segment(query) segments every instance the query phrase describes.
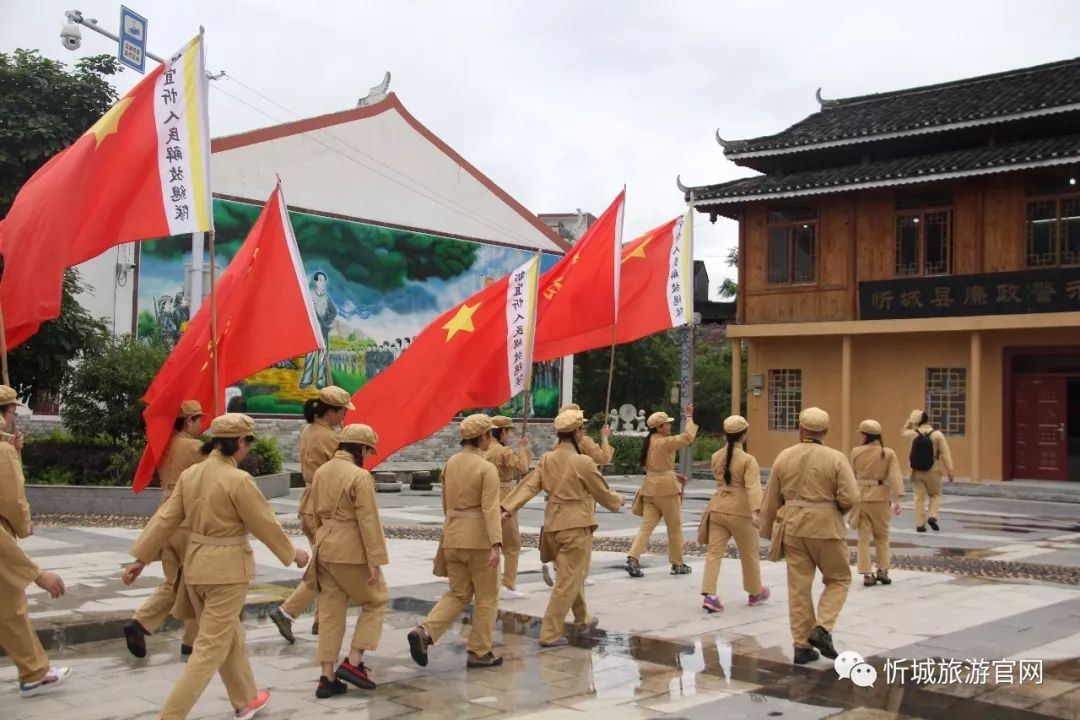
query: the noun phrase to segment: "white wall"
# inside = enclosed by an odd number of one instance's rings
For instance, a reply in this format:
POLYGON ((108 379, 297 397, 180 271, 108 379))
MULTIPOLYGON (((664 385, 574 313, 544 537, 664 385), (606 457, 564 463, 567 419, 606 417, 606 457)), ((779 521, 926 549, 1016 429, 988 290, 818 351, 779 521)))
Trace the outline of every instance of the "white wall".
POLYGON ((118 264, 130 266, 134 264, 134 244, 129 243, 110 249, 101 255, 78 266, 82 281, 91 288, 78 297, 79 302, 92 316, 104 318, 110 329, 117 335, 131 332, 133 316, 135 283, 135 271, 130 269, 118 276, 117 269, 118 264))

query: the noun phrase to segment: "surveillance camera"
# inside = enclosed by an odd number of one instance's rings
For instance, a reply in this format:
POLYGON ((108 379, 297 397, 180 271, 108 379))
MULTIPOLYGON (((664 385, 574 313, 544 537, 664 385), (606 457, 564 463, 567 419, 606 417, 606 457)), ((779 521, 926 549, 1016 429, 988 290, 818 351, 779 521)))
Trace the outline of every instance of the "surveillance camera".
POLYGON ((72 51, 79 49, 81 46, 81 32, 77 23, 67 22, 62 25, 60 36, 64 47, 72 51))

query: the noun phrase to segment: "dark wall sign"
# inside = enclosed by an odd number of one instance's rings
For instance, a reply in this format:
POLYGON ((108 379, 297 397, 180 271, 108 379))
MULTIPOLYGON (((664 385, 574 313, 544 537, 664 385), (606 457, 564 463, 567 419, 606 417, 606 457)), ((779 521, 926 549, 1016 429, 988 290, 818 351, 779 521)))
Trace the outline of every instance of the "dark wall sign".
POLYGON ((939 317, 1080 311, 1080 267, 1070 267, 972 275, 907 278, 859 283, 859 318, 865 320, 886 319, 934 318, 939 317))

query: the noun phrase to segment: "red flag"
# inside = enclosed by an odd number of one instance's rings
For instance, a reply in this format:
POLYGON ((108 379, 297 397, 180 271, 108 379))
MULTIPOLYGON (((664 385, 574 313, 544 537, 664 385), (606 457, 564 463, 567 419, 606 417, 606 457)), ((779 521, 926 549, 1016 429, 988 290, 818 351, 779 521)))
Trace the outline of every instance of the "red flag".
MULTIPOLYGON (((248 377, 284 359, 301 355, 323 345, 293 231, 279 185, 270 197, 253 228, 216 285, 219 338, 219 384, 221 388, 248 377)), ((143 396, 148 405, 143 413, 147 428, 147 445, 132 485, 136 493, 147 486, 168 445, 181 401, 198 400, 208 414, 213 408, 213 385, 210 346, 210 302, 204 303, 143 396)), ((204 427, 211 419, 209 414, 204 419, 204 427)))
POLYGON ((8 347, 15 347, 36 332, 41 323, 59 315, 63 271, 121 243, 212 229, 212 213, 208 178, 209 152, 202 36, 195 38, 165 64, 153 70, 71 146, 54 156, 23 185, 0 229, 0 248, 5 266, 0 291, 8 347))
POLYGON ((360 422, 371 425, 378 435, 378 463, 402 447, 428 436, 446 425, 460 410, 479 407, 498 407, 525 388, 531 364, 531 349, 535 318, 539 260, 534 257, 512 272, 442 315, 423 330, 404 353, 384 371, 372 378, 352 397, 356 410, 346 414, 346 423, 360 422))
POLYGON ((610 344, 611 330, 616 321, 619 278, 618 252, 621 242, 625 189, 574 247, 554 266, 544 274, 540 281, 534 361, 539 362, 569 355, 589 348, 577 346, 576 336, 606 328, 610 344))

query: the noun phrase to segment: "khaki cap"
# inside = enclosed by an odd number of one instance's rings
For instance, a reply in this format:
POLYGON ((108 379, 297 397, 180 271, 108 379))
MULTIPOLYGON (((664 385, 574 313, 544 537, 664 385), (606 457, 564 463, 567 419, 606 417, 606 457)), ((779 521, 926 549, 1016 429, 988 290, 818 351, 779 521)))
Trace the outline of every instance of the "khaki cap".
POLYGON ((468 416, 462 420, 459 427, 459 431, 461 439, 468 440, 478 437, 491 430, 493 426, 491 418, 487 415, 483 414, 474 414, 468 416))
POLYGON ((342 388, 335 386, 328 386, 319 391, 319 400, 326 405, 338 408, 345 408, 349 410, 355 410, 355 407, 351 401, 351 395, 342 388))
POLYGON ((210 426, 210 435, 214 438, 246 437, 254 434, 255 422, 249 415, 238 413, 227 413, 213 419, 210 426))
POLYGON ((658 428, 664 424, 674 422, 674 419, 668 416, 666 412, 660 411, 661 412, 656 412, 650 415, 647 420, 647 427, 654 429, 658 428))
POLYGON ((186 400, 181 403, 178 417, 186 419, 191 417, 200 416, 204 414, 200 403, 195 400, 186 400))
POLYGON ((882 433, 882 427, 878 421, 871 419, 866 419, 861 422, 858 427, 859 432, 866 434, 880 436, 882 433))
POLYGON ((924 411, 920 409, 916 409, 910 413, 908 421, 905 426, 912 428, 917 427, 921 422, 924 411))
POLYGON ((584 418, 583 413, 579 410, 571 409, 560 413, 555 419, 554 424, 556 432, 563 433, 572 432, 581 427, 584 423, 584 418))
POLYGON ((374 449, 377 448, 378 437, 374 430, 369 425, 356 423, 347 425, 343 428, 340 438, 340 442, 345 443, 353 443, 365 445, 374 449))
POLYGON ((579 405, 575 403, 565 403, 560 407, 559 412, 560 414, 569 410, 573 410, 582 411, 579 405))
POLYGON ((725 433, 732 434, 740 433, 746 430, 749 426, 748 422, 743 416, 737 415, 727 417, 723 424, 723 429, 725 433))
POLYGON ((803 409, 799 417, 799 425, 806 430, 813 432, 823 432, 828 430, 830 418, 827 412, 817 407, 803 409))
POLYGON ((498 415, 491 418, 493 427, 498 428, 511 428, 513 423, 512 419, 509 416, 498 415))
POLYGON ((0 405, 19 404, 23 404, 18 401, 18 397, 16 391, 12 388, 6 385, 0 385, 0 405))

